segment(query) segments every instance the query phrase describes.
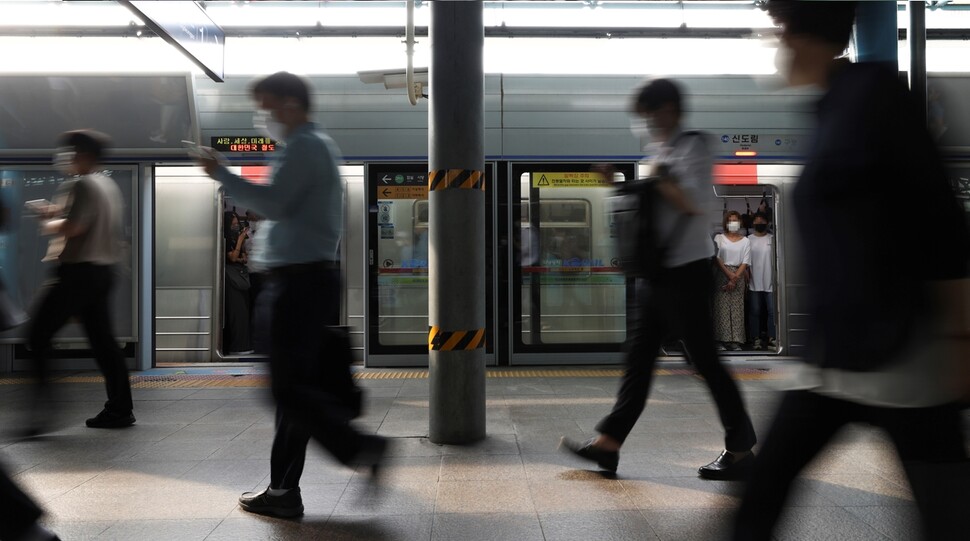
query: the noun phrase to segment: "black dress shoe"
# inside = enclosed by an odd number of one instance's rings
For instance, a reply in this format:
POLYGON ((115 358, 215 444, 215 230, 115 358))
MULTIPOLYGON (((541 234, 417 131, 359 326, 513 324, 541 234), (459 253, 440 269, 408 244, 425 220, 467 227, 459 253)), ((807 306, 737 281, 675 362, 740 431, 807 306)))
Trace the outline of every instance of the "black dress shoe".
POLYGON ((301 516, 304 512, 300 488, 296 487, 281 495, 275 496, 269 495, 268 488, 258 492, 246 492, 239 499, 240 507, 246 511, 258 514, 283 518, 291 518, 301 516))
POLYGON ((713 480, 735 480, 744 478, 750 470, 754 460, 754 454, 750 452, 738 459, 734 454, 725 450, 712 462, 698 469, 701 478, 713 480))
POLYGON ((86 426, 92 428, 124 428, 135 424, 135 418, 131 413, 123 414, 114 413, 104 409, 96 416, 86 420, 86 426))
POLYGON ((579 443, 563 437, 560 443, 560 449, 564 449, 583 459, 595 462, 602 469, 614 473, 617 471, 619 455, 618 451, 609 451, 601 449, 593 445, 595 438, 579 443))
POLYGON ((370 475, 369 481, 373 484, 379 482, 382 467, 387 460, 387 456, 390 450, 390 441, 386 437, 371 435, 364 435, 362 439, 361 447, 358 453, 352 461, 352 465, 357 466, 364 466, 370 469, 370 475))

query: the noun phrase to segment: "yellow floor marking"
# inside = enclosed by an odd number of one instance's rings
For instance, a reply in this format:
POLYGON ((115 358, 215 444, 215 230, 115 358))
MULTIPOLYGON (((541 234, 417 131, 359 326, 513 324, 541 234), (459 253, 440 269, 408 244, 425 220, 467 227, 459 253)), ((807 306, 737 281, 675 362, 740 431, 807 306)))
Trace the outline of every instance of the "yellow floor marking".
MULTIPOLYGON (((131 375, 132 388, 201 388, 264 387, 268 385, 269 379, 268 374, 240 374, 236 375, 218 374, 186 374, 140 375, 131 375)), ((486 370, 486 377, 492 379, 523 378, 619 378, 624 373, 621 368, 533 369, 519 369, 497 368, 486 370)), ((395 380, 428 379, 428 370, 418 369, 363 369, 354 373, 354 378, 360 380, 395 380)), ((728 368, 733 377, 739 380, 758 380, 773 379, 778 376, 769 369, 749 368, 728 368)), ((96 375, 75 375, 56 379, 54 383, 103 383, 103 377, 96 375)), ((693 375, 700 377, 694 370, 687 368, 662 368, 655 371, 656 376, 693 375)), ((0 385, 10 385, 29 384, 32 379, 24 377, 0 377, 0 385)))

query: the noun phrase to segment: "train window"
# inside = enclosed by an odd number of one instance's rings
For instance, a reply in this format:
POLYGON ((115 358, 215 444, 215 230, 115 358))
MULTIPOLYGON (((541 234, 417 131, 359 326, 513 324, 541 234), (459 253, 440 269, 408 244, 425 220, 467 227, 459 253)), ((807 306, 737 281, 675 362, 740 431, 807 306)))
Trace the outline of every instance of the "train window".
POLYGON ((556 188, 543 193, 539 201, 522 198, 520 207, 522 279, 521 286, 521 342, 527 345, 544 345, 582 343, 614 343, 622 341, 625 333, 624 317, 625 307, 625 279, 619 271, 609 267, 611 245, 608 241, 608 232, 601 227, 607 221, 593 215, 602 210, 601 198, 611 192, 600 187, 556 188))
POLYGON ((540 201, 540 217, 541 227, 584 227, 588 228, 590 224, 590 205, 589 201, 583 200, 553 200, 553 201, 540 201))

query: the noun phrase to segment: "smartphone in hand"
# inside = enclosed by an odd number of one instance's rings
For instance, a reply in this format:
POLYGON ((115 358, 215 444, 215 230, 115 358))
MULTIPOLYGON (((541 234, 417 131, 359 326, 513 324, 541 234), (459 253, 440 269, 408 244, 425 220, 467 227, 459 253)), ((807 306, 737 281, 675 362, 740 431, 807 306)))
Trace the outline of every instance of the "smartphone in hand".
POLYGON ((180 140, 183 146, 191 157, 197 159, 202 159, 211 157, 204 150, 200 144, 190 140, 180 140))
POLYGON ((35 215, 46 215, 50 210, 51 203, 45 199, 37 199, 33 200, 25 201, 24 205, 26 209, 35 215))

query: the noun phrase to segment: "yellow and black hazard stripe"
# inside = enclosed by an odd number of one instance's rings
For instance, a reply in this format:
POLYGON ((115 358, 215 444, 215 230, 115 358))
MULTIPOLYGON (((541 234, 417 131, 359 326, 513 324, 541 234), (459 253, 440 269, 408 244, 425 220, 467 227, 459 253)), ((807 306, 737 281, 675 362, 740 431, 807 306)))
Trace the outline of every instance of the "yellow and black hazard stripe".
POLYGON ((458 169, 450 169, 448 170, 435 170, 429 172, 429 190, 432 191, 448 189, 467 189, 484 190, 484 176, 483 171, 458 169))
POLYGON ((485 347, 485 329, 457 331, 442 331, 438 326, 430 326, 429 331, 428 340, 429 350, 438 351, 472 350, 485 347))

